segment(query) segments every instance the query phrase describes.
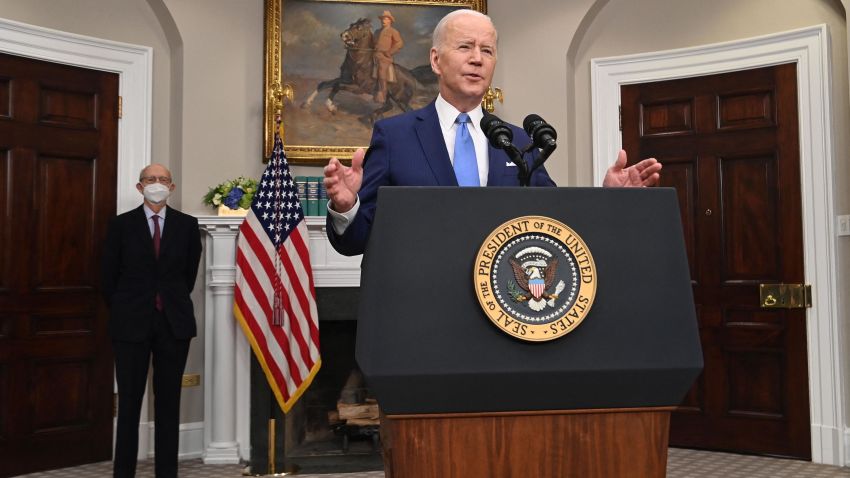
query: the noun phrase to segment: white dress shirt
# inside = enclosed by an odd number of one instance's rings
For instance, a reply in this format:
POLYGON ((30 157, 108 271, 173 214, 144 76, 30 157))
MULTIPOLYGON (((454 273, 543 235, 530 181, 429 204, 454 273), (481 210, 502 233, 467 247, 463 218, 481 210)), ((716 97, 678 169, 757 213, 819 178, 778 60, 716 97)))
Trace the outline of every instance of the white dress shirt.
POLYGON ((168 206, 164 206, 158 213, 153 212, 148 206, 147 204, 143 204, 143 208, 147 219, 147 222, 152 238, 154 234, 154 227, 153 222, 150 218, 155 214, 159 216, 158 220, 160 228, 160 235, 162 236, 164 229, 164 223, 167 207, 168 206))

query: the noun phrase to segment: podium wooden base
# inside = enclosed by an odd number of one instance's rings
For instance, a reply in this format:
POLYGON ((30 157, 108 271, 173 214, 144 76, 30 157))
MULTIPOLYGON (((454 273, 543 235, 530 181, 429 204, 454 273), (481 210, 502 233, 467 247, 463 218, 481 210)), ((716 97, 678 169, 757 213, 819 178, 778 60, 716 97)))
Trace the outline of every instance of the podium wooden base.
POLYGON ((386 478, 565 478, 569 477, 586 478, 664 478, 666 474, 669 423, 671 407, 646 408, 450 414, 438 415, 390 415, 381 418, 386 478))

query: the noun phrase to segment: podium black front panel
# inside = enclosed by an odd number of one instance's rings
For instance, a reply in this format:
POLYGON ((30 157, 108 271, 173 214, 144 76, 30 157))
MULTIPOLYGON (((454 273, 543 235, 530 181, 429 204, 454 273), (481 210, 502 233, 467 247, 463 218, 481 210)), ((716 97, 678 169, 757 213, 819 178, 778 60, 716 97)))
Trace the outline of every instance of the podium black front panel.
POLYGON ((380 189, 376 218, 363 264, 356 357, 385 414, 539 410, 660 406, 678 405, 702 368, 702 357, 681 224, 675 190, 662 188, 428 188, 392 187, 380 189), (546 216, 566 224, 586 242, 593 256, 597 273, 597 294, 590 313, 573 332, 549 342, 523 342, 496 328, 481 310, 473 286, 474 259, 485 238, 502 223, 527 214, 546 216))

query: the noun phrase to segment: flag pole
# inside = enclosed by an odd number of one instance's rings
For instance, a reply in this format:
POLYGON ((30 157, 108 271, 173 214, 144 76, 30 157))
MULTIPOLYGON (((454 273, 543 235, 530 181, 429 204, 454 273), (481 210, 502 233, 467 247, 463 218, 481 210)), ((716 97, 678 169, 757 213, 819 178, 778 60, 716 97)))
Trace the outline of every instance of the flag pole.
POLYGON ((270 418, 268 428, 269 441, 268 450, 268 474, 274 477, 275 473, 275 425, 276 421, 275 418, 270 418))
POLYGON ((298 473, 298 466, 287 461, 285 430, 276 434, 274 403, 283 411, 282 425, 287 423, 285 415, 312 382, 321 365, 319 349, 318 319, 307 238, 307 230, 303 209, 299 201, 296 184, 290 172, 282 143, 282 98, 275 105, 274 121, 276 126, 274 148, 245 222, 241 225, 237 251, 237 267, 234 306, 234 314, 243 330, 269 383, 274 399, 270 405, 268 436, 268 475, 254 474, 255 470, 248 472, 255 476, 287 476, 298 473), (282 437, 282 473, 276 473, 276 436, 282 437), (282 342, 277 338, 274 327, 278 327, 289 339, 282 342), (295 349, 287 345, 296 342, 303 345, 295 349), (268 351, 277 351, 277 356, 268 351), (261 287, 270 283, 272 287, 261 287))
MULTIPOLYGON (((269 409, 270 415, 268 423, 268 461, 267 474, 263 475, 261 474, 243 473, 243 476, 268 477, 279 477, 296 475, 298 471, 298 467, 293 464, 288 464, 284 463, 284 471, 280 473, 276 473, 276 420, 273 416, 276 403, 275 400, 271 400, 269 409)), ((275 122, 278 134, 281 134, 282 118, 282 113, 280 109, 276 109, 275 122)))

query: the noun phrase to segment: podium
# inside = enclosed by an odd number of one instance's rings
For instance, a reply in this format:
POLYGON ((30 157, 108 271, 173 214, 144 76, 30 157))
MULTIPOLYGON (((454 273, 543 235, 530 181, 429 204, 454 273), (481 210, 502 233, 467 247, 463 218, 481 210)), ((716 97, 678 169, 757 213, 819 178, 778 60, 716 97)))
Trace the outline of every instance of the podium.
POLYGON ((385 472, 392 478, 603 477, 665 477, 670 411, 681 402, 703 365, 690 279, 676 195, 673 189, 384 187, 379 192, 376 214, 363 265, 356 351, 357 361, 382 408, 385 472), (546 342, 521 341, 496 327, 484 313, 475 294, 475 259, 485 239, 500 225, 517 217, 545 216, 565 224, 583 239, 594 259, 597 282, 594 304, 582 322, 570 333, 546 342))

